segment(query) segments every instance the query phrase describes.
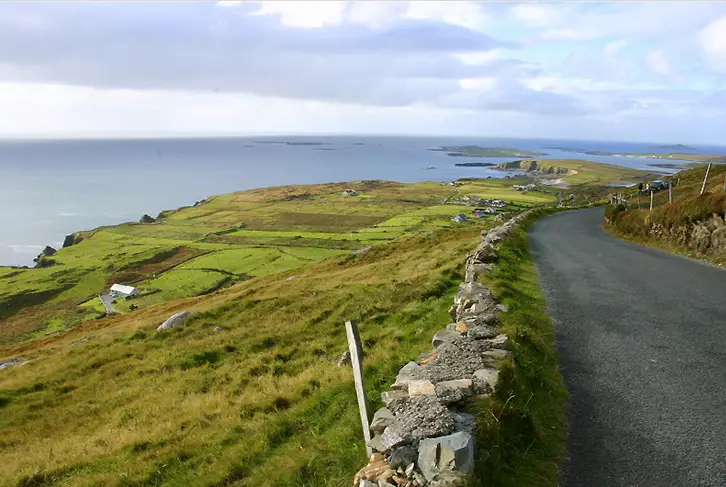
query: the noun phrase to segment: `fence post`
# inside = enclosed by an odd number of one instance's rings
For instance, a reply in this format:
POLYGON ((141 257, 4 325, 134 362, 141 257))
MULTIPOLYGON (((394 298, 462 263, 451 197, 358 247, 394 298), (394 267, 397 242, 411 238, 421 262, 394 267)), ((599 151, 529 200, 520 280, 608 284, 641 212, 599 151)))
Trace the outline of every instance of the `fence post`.
POLYGON ((652 211, 653 207, 653 198, 654 192, 651 187, 650 194, 650 211, 652 211))
POLYGON ((672 204, 672 181, 669 181, 669 204, 672 204))
POLYGON ((702 186, 700 194, 702 195, 704 193, 706 186, 711 167, 712 163, 709 163, 707 167, 707 168, 702 186))
POLYGON ((364 386, 363 369, 363 358, 361 341, 356 321, 345 321, 346 331, 349 347, 356 391, 365 444, 366 452, 369 458, 372 454, 372 449, 368 444, 371 439, 369 423, 368 404, 364 386))
POLYGON ((724 192, 726 192, 726 174, 724 177, 724 192))

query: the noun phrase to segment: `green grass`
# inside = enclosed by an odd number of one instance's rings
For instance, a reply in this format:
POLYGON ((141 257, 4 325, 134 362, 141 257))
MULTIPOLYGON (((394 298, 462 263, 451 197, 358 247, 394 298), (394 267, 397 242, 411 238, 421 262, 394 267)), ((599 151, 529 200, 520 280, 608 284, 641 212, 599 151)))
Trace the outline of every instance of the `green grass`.
MULTIPOLYGON (((30 364, 5 370, 0 378, 3 461, 0 465, 0 486, 41 485, 56 477, 64 485, 98 485, 121 486, 163 485, 346 486, 365 459, 350 368, 333 366, 347 346, 343 322, 358 319, 365 351, 366 385, 374 406, 401 366, 429 347, 432 334, 448 321, 448 308, 462 278, 463 257, 476 243, 481 226, 464 226, 402 239, 357 256, 343 255, 310 265, 298 279, 288 280, 293 271, 256 278, 204 297, 163 303, 126 315, 90 322, 50 341, 20 345, 3 351, 14 356, 22 346, 26 359, 42 358, 30 364), (185 327, 159 333, 153 330, 166 316, 183 308, 200 311, 185 327), (90 335, 93 339, 74 348, 68 345, 90 335)), ((174 269, 168 275, 188 272, 174 269)))
POLYGON ((546 305, 529 250, 527 227, 548 210, 543 210, 533 215, 501 246, 498 259, 493 271, 486 276, 485 282, 502 302, 509 307, 509 312, 501 314, 502 330, 511 338, 514 360, 502 369, 496 395, 478 404, 478 448, 489 453, 479 453, 474 485, 505 487, 541 487, 558 485, 558 465, 563 453, 565 426, 566 389, 558 367, 558 358, 551 321, 546 312, 546 305))
MULTIPOLYGON (((137 299, 132 303, 141 308, 168 300, 196 295, 242 278, 282 272, 354 250, 444 228, 455 228, 450 219, 459 212, 469 213, 471 207, 440 204, 454 194, 476 194, 492 199, 501 197, 524 205, 553 200, 553 195, 516 193, 511 186, 513 182, 468 181, 464 189, 444 187, 437 183, 406 184, 384 181, 374 181, 266 188, 212 197, 193 206, 165 212, 152 224, 128 223, 81 232, 84 241, 60 250, 53 258, 57 265, 41 269, 2 270, 0 276, 0 316, 6 320, 0 327, 0 344, 21 340, 45 328, 44 323, 53 318, 64 319, 66 329, 93 315, 82 304, 104 292, 114 283, 132 284, 146 291, 159 291, 137 299), (341 192, 347 188, 355 189, 365 197, 342 197, 341 192)), ((129 312, 131 305, 121 301, 116 308, 122 312, 129 312)))

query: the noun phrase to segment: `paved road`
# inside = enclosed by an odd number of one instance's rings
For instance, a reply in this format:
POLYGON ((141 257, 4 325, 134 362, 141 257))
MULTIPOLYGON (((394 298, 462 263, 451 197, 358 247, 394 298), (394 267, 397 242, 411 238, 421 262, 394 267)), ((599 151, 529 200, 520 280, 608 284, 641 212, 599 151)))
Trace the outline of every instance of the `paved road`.
POLYGON ((104 294, 99 296, 101 301, 104 306, 106 310, 107 314, 115 314, 115 311, 112 305, 114 298, 109 294, 104 294))
POLYGON ((569 459, 562 466, 562 486, 580 487, 726 486, 726 272, 697 262, 619 240, 601 231, 602 208, 558 214, 541 220, 531 230, 532 249, 555 328, 564 377, 570 393, 568 415, 571 429, 567 447, 569 459))

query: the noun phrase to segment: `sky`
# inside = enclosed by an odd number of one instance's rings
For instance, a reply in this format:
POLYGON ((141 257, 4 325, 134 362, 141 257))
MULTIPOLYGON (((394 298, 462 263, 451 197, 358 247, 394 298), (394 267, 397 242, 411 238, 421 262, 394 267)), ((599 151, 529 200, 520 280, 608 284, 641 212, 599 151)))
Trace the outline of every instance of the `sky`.
POLYGON ((274 133, 339 133, 502 136, 510 137, 681 142, 726 145, 726 2, 562 2, 296 1, 119 2, 0 2, 0 137, 130 137, 234 135, 274 133))

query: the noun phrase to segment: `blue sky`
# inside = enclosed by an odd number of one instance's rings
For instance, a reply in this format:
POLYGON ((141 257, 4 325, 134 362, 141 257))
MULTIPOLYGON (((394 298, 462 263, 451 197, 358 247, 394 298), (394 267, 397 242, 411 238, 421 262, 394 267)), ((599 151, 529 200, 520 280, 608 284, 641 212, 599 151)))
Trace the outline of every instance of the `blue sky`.
POLYGON ((265 133, 357 133, 465 135, 722 143, 726 127, 726 2, 433 2, 365 2, 312 1, 260 2, 3 2, 0 11, 0 135, 75 137, 198 135, 265 133))

